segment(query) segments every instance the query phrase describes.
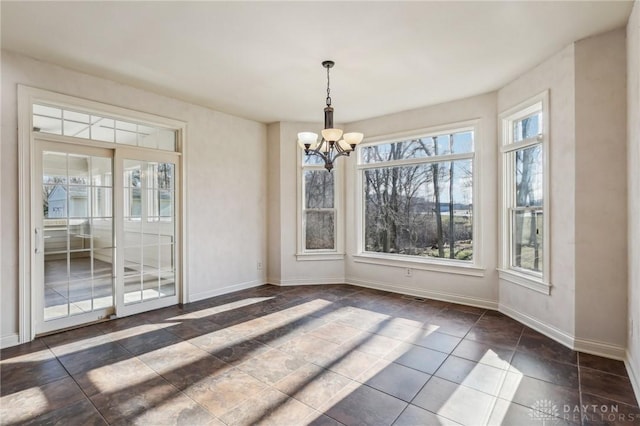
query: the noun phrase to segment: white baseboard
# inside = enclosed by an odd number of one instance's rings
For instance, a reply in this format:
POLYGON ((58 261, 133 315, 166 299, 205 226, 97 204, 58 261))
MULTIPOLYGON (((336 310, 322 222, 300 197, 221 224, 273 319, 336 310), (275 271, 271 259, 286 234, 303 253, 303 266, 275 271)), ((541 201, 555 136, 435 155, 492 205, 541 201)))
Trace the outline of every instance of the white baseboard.
POLYGON ((454 303, 494 310, 497 310, 498 304, 496 301, 486 299, 464 296, 458 294, 435 291, 430 290, 418 289, 411 287, 393 286, 386 283, 362 280, 347 276, 346 283, 357 286, 387 291, 395 293, 403 294, 454 303))
POLYGON ((267 277, 266 282, 268 284, 276 285, 280 285, 280 278, 267 277))
POLYGON ((633 388, 637 400, 640 404, 640 364, 632 357, 630 352, 627 349, 626 353, 625 366, 633 388))
POLYGON ((189 302, 194 302, 221 295, 245 289, 257 287, 266 283, 258 280, 256 280, 235 284, 207 291, 193 294, 189 295, 189 302))
POLYGON ((573 350, 613 359, 621 360, 625 360, 625 348, 620 346, 604 342, 578 338, 542 321, 528 315, 522 313, 503 304, 500 304, 499 311, 512 318, 573 350))
POLYGON ((574 343, 575 339, 574 336, 567 333, 555 327, 545 323, 535 318, 520 312, 503 304, 500 304, 498 310, 502 313, 535 330, 573 350, 574 348, 574 343))
POLYGON ((337 277, 335 278, 306 279, 277 279, 279 280, 272 279, 268 280, 269 285, 270 284, 282 286, 307 285, 313 285, 336 284, 344 284, 345 282, 344 277, 337 277))
POLYGON ((615 345, 608 343, 575 337, 574 342, 574 350, 613 359, 624 361, 626 358, 626 349, 618 345, 615 345))
POLYGON ((13 346, 20 344, 19 334, 15 333, 10 335, 4 336, 0 338, 0 348, 5 348, 13 346))

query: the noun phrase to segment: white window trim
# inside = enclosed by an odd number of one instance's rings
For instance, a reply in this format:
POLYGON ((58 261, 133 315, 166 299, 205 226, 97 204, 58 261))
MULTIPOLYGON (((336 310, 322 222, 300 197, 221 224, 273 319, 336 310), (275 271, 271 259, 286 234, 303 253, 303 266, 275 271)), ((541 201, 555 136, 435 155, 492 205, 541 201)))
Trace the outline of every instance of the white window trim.
POLYGON ((547 90, 531 98, 502 112, 499 116, 501 133, 500 160, 500 174, 501 190, 499 195, 501 208, 499 228, 500 240, 499 248, 500 252, 499 257, 500 261, 498 270, 499 278, 506 281, 549 296, 551 291, 550 274, 550 242, 551 238, 550 227, 550 178, 549 155, 550 126, 549 115, 549 91, 547 90), (511 251, 512 243, 510 210, 513 204, 512 195, 514 184, 509 161, 511 153, 540 143, 543 151, 543 224, 544 228, 543 251, 543 272, 539 274, 511 266, 511 251), (530 138, 513 143, 512 123, 538 111, 542 111, 542 134, 530 138))
POLYGON ((313 165, 305 165, 304 162, 306 155, 303 150, 296 147, 297 151, 297 230, 297 244, 296 259, 299 261, 316 261, 343 260, 345 256, 344 245, 343 177, 344 173, 344 161, 340 161, 334 164, 334 168, 331 172, 334 177, 334 203, 335 219, 334 217, 335 235, 334 237, 335 245, 334 249, 306 249, 305 239, 306 237, 305 232, 304 197, 303 191, 304 187, 303 176, 305 170, 320 170, 327 172, 323 164, 313 165))
POLYGON ((473 153, 443 155, 432 159, 414 159, 398 160, 390 162, 363 164, 361 156, 362 149, 358 150, 358 157, 355 169, 355 192, 354 196, 356 213, 356 252, 353 256, 355 262, 392 266, 396 267, 481 277, 484 276, 482 235, 483 223, 480 206, 482 201, 480 169, 481 170, 482 144, 478 137, 481 133, 481 119, 473 119, 404 132, 368 137, 359 146, 364 147, 396 142, 416 138, 422 138, 441 135, 445 133, 455 133, 465 131, 473 131, 474 135, 473 153), (472 177, 473 181, 473 260, 469 262, 457 260, 384 253, 364 252, 364 231, 365 215, 363 201, 363 170, 373 168, 421 163, 451 161, 459 159, 472 159, 473 163, 472 177))
POLYGON ((419 270, 480 277, 484 276, 484 268, 476 266, 472 263, 453 259, 427 258, 421 258, 417 256, 404 255, 400 254, 391 255, 383 253, 377 253, 365 252, 353 256, 354 262, 361 263, 381 265, 419 270))
MULTIPOLYGON (((181 121, 125 108, 19 84, 18 89, 18 171, 20 197, 19 198, 18 252, 19 256, 18 267, 18 310, 19 344, 35 339, 35 321, 32 320, 36 302, 31 290, 33 267, 31 263, 31 254, 35 246, 33 231, 34 227, 31 205, 31 189, 35 171, 35 137, 33 129, 33 104, 45 104, 73 110, 80 109, 86 113, 106 114, 111 118, 127 120, 136 120, 142 123, 161 128, 176 130, 176 150, 170 154, 178 156, 182 168, 186 161, 185 142, 187 138, 187 124, 181 121)), ((176 202, 180 210, 177 220, 176 230, 180 236, 180 247, 176 250, 179 268, 176 272, 180 276, 179 300, 183 303, 188 302, 188 275, 186 266, 188 241, 187 226, 187 204, 186 200, 187 176, 184 172, 180 178, 181 182, 180 188, 181 196, 176 202)), ((48 140, 110 149, 123 148, 111 143, 71 137, 62 135, 46 134, 48 140)), ((148 150, 148 148, 135 148, 140 151, 148 150)), ((152 152, 163 152, 153 149, 152 152)))

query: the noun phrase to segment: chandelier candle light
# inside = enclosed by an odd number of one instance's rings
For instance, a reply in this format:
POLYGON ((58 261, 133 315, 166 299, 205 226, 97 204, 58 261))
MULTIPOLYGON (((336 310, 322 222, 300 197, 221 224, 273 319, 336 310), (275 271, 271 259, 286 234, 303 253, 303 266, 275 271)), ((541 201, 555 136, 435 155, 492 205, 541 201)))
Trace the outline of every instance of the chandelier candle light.
POLYGON ((324 128, 321 133, 323 138, 318 142, 318 134, 311 132, 304 132, 298 133, 298 144, 304 150, 306 155, 316 155, 322 158, 325 164, 327 171, 331 172, 335 159, 341 156, 349 156, 350 154, 363 139, 364 134, 355 132, 343 134, 343 130, 333 127, 333 107, 331 106, 330 87, 329 71, 335 64, 333 61, 327 60, 322 62, 322 66, 327 69, 327 89, 326 106, 324 109, 324 128))

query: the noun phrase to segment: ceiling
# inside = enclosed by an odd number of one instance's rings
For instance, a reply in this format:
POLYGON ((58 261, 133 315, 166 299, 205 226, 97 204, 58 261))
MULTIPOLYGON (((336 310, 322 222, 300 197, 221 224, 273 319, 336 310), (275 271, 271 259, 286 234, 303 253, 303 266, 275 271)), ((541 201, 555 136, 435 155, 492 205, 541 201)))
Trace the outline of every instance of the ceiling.
POLYGON ((327 58, 337 62, 331 73, 331 90, 336 122, 349 122, 488 92, 501 87, 573 41, 625 25, 633 4, 627 1, 563 2, 555 1, 443 2, 184 2, 15 2, 1 1, 2 48, 50 62, 257 121, 321 121, 326 93, 326 72, 320 63, 327 58))

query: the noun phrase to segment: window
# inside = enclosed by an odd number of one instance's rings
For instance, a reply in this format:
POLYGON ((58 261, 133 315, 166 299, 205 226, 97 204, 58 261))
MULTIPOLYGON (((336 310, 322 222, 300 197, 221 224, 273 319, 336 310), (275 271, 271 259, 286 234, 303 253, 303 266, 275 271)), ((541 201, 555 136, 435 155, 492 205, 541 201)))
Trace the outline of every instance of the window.
POLYGON ((33 130, 37 132, 67 136, 98 141, 156 149, 167 151, 176 151, 176 130, 168 129, 140 124, 129 121, 119 120, 103 116, 73 111, 55 106, 40 104, 33 104, 32 110, 33 114, 33 130))
POLYGON ((337 253, 337 213, 336 174, 340 172, 336 168, 330 173, 324 168, 324 164, 319 157, 307 156, 302 151, 301 170, 302 218, 299 254, 308 254, 337 253))
POLYGON ((502 250, 501 277, 544 292, 548 292, 547 280, 548 258, 548 228, 547 199, 548 189, 547 168, 548 116, 547 111, 548 95, 546 92, 502 114, 502 175, 503 179, 502 250))
POLYGON ((417 136, 382 141, 361 146, 358 165, 362 196, 361 203, 362 216, 360 250, 361 255, 376 255, 388 258, 424 262, 442 259, 446 262, 471 265, 476 263, 474 248, 474 146, 475 124, 464 123, 439 131, 427 131, 417 136))

